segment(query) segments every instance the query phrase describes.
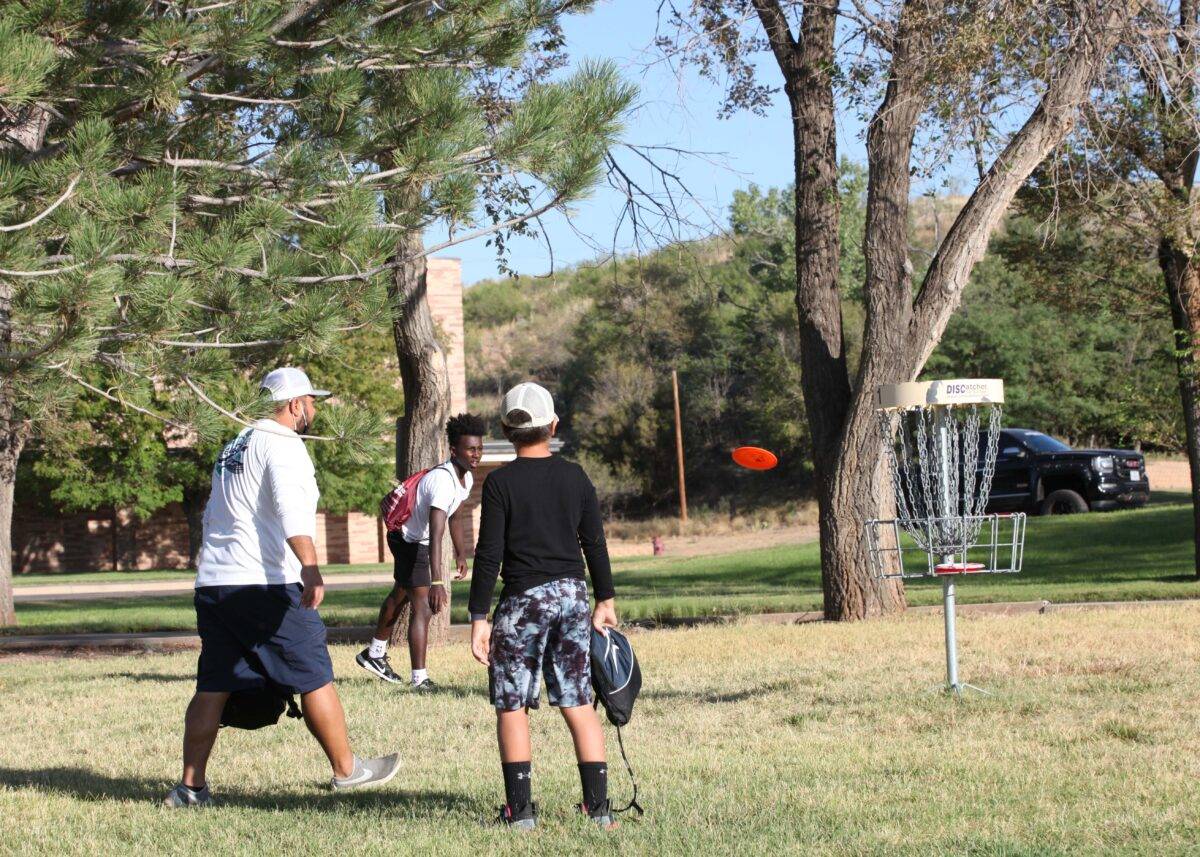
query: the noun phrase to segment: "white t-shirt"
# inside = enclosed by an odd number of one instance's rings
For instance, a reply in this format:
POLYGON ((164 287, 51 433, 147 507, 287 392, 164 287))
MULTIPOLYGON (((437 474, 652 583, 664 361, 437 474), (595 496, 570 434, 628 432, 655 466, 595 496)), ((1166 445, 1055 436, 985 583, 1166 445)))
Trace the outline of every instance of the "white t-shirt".
POLYGON ((301 437, 272 419, 262 419, 224 447, 213 468, 211 494, 204 512, 202 546, 199 554, 196 586, 294 583, 300 580, 301 564, 285 541, 291 536, 306 535, 315 538, 317 505, 319 496, 314 467, 301 437))
POLYGON ((460 481, 453 461, 447 461, 430 470, 419 482, 411 516, 402 526, 402 537, 409 543, 429 544, 429 526, 430 508, 443 509, 449 518, 467 498, 472 490, 473 480, 470 470, 464 474, 464 481, 460 481))

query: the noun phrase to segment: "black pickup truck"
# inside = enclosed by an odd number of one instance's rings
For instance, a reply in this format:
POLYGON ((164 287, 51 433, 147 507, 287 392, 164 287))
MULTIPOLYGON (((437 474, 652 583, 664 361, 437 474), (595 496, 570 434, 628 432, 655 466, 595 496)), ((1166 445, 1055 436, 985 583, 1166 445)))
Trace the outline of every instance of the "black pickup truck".
POLYGON ((1005 429, 1000 433, 995 472, 987 512, 1016 511, 1032 511, 1044 514, 1066 514, 1142 506, 1148 501, 1150 491, 1143 454, 1126 450, 1077 450, 1060 441, 1041 432, 1023 429, 1005 429))

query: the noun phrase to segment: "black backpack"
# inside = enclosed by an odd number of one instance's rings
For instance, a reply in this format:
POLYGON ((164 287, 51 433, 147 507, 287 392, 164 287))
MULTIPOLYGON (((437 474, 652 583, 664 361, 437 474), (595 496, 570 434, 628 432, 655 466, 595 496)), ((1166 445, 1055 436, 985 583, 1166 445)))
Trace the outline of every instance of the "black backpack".
POLYGON ((257 729, 276 724, 286 708, 289 717, 300 718, 302 714, 293 696, 272 685, 265 687, 231 693, 222 711, 220 719, 220 726, 251 730, 257 729))
POLYGON ((634 704, 641 688, 642 680, 640 667, 627 637, 614 629, 609 628, 606 635, 592 627, 590 651, 592 682, 596 697, 595 706, 603 705, 609 721, 616 727, 620 751, 633 785, 633 794, 629 804, 615 812, 625 812, 634 808, 640 817, 644 812, 637 800, 637 783, 625 751, 621 730, 631 719, 634 704))

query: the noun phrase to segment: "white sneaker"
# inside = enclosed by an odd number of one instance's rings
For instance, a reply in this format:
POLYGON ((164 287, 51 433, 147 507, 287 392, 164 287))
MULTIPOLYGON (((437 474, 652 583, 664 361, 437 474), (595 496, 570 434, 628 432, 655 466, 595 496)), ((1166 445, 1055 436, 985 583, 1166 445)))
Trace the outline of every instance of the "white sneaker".
POLYGON ((343 778, 333 777, 330 785, 334 791, 369 788, 383 785, 392 779, 398 772, 401 766, 401 762, 398 752, 387 756, 365 760, 354 757, 354 768, 351 775, 343 778))
POLYGON ((212 802, 212 796, 207 785, 199 790, 194 790, 186 786, 181 782, 174 787, 162 801, 163 806, 169 808, 194 808, 206 806, 212 802))

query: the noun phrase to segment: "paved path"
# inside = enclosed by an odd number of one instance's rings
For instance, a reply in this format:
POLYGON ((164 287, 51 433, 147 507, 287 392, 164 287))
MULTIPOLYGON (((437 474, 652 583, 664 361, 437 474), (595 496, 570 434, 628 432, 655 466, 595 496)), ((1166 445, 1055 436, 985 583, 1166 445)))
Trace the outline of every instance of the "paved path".
MULTIPOLYGON (((96 582, 83 584, 65 584, 19 585, 13 587, 15 603, 41 601, 70 600, 87 600, 117 598, 136 598, 178 595, 191 593, 194 587, 194 579, 190 575, 184 579, 119 583, 96 582)), ((346 573, 325 575, 325 587, 327 591, 334 590, 390 586, 394 579, 390 573, 346 573)))

